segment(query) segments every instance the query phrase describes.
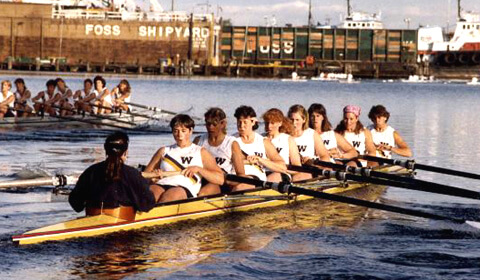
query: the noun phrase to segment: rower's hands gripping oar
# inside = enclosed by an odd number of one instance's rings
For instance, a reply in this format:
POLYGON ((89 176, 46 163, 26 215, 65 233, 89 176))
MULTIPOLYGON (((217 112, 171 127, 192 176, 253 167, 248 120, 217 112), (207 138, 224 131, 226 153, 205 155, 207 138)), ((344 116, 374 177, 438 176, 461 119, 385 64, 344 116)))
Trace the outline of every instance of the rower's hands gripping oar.
MULTIPOLYGON (((377 184, 382 184, 396 187, 409 189, 433 193, 453 196, 472 199, 480 200, 480 192, 465 189, 427 181, 401 176, 390 174, 383 172, 375 171, 369 168, 361 168, 317 160, 312 163, 325 167, 343 170, 357 176, 366 177, 365 182, 369 182, 377 184), (379 181, 371 177, 375 177, 390 180, 383 182, 379 181), (369 179, 373 179, 370 182, 369 179)), ((356 180, 355 177, 347 176, 347 179, 356 180)), ((310 173, 315 172, 314 168, 310 173)), ((317 167, 311 166, 309 166, 315 168, 317 167)))
MULTIPOLYGON (((226 176, 227 180, 254 185, 266 188, 270 188, 282 193, 289 193, 300 194, 314 197, 337 202, 360 206, 391 212, 417 217, 443 221, 449 221, 458 224, 467 224, 475 228, 480 229, 480 222, 466 220, 466 219, 445 216, 422 211, 399 207, 398 206, 388 205, 372 202, 354 198, 332 194, 297 187, 289 183, 273 183, 255 179, 242 177, 230 174, 226 176)), ((327 169, 326 172, 330 172, 327 169)))
POLYGON ((480 174, 478 174, 445 168, 428 165, 422 164, 417 163, 413 160, 389 159, 371 156, 366 155, 362 155, 361 158, 366 160, 380 163, 396 165, 404 167, 408 169, 414 170, 416 169, 428 171, 438 173, 456 176, 480 180, 480 174))

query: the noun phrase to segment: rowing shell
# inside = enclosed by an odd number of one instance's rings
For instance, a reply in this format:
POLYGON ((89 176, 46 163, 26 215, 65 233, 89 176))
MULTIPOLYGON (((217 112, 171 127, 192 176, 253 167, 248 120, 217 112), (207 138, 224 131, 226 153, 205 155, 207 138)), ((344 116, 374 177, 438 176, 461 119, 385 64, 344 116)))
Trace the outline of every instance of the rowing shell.
MULTIPOLYGON (((309 196, 290 194, 283 194, 271 189, 255 189, 246 191, 236 192, 226 195, 217 195, 206 197, 202 197, 164 203, 158 205, 147 213, 141 212, 137 213, 134 221, 128 221, 103 214, 95 216, 89 216, 75 219, 30 231, 23 234, 11 237, 13 241, 19 244, 29 244, 80 237, 90 237, 125 230, 131 230, 151 226, 169 224, 185 220, 195 219, 239 211, 246 211, 259 208, 273 207, 313 198, 309 196)), ((370 184, 351 182, 343 183, 330 179, 325 179, 299 185, 303 187, 334 194, 344 193, 368 186, 370 184)), ((405 168, 391 166, 381 171, 397 173, 405 173, 405 168)))
POLYGON ((43 117, 37 116, 22 118, 17 118, 15 117, 0 119, 0 129, 23 129, 38 128, 53 127, 58 128, 59 126, 66 127, 90 127, 94 126, 107 127, 115 127, 129 129, 140 129, 148 126, 150 131, 153 128, 161 132, 170 131, 168 124, 172 117, 171 115, 161 113, 154 116, 155 120, 150 119, 146 117, 133 116, 127 113, 108 113, 110 114, 94 115, 75 115, 62 117, 60 116, 52 117, 47 115, 43 117))

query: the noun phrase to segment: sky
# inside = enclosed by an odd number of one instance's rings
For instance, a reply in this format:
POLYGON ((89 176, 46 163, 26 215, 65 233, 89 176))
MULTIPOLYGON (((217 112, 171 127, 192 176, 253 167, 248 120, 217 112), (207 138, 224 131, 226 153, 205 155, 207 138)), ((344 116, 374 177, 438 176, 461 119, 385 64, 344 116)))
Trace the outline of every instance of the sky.
MULTIPOLYGON (((164 8, 170 10, 172 1, 174 1, 176 10, 198 13, 205 12, 208 2, 210 12, 217 14, 223 18, 230 18, 234 25, 264 25, 274 17, 277 26, 283 26, 288 23, 298 26, 307 24, 308 18, 308 0, 158 0, 164 8)), ((361 11, 371 13, 381 13, 385 28, 408 28, 405 19, 409 19, 409 28, 416 28, 420 25, 425 26, 439 26, 446 27, 449 20, 451 26, 455 25, 457 10, 457 0, 351 0, 351 5, 355 11, 361 11)), ((312 13, 314 22, 324 23, 329 18, 332 24, 338 24, 342 16, 346 15, 346 0, 312 0, 312 13)), ((461 0, 463 10, 480 12, 480 0, 461 0)), ((148 4, 148 0, 140 0, 146 4, 148 4)))

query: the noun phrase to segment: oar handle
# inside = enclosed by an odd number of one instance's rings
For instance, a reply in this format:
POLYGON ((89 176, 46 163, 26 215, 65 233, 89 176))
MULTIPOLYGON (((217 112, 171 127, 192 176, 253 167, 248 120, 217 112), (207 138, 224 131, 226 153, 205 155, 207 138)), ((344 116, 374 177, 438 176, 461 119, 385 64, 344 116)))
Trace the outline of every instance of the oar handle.
POLYGON ((181 175, 181 171, 162 171, 161 173, 153 172, 142 172, 142 176, 147 179, 160 178, 169 177, 179 175, 181 175))

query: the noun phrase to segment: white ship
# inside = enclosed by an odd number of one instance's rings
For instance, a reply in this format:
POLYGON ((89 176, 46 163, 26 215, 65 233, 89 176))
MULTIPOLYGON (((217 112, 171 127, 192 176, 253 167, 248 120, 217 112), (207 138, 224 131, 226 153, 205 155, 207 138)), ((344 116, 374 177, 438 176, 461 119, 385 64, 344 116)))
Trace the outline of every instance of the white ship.
POLYGON ((445 40, 441 27, 423 27, 418 29, 418 60, 446 66, 480 65, 480 14, 473 12, 462 12, 459 5, 458 14, 458 18, 454 34, 450 40, 445 40))

